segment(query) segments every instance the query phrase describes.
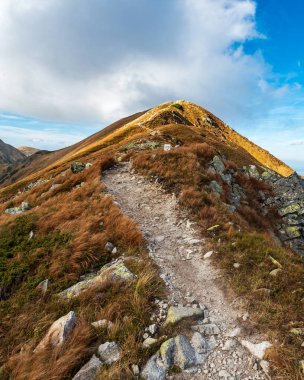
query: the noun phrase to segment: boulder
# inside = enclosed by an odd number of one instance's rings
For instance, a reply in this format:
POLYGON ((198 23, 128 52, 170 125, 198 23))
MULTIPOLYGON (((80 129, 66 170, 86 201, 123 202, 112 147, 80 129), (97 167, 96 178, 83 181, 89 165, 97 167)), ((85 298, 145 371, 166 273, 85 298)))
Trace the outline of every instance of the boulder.
POLYGON ((5 210, 5 213, 11 215, 20 214, 25 212, 29 210, 31 210, 31 206, 26 202, 22 202, 22 203, 19 207, 15 207, 9 208, 5 210))
POLYGON ((77 297, 81 293, 86 290, 101 283, 107 279, 111 281, 119 280, 126 281, 130 281, 136 278, 136 277, 124 264, 122 260, 115 261, 117 262, 107 264, 100 269, 96 276, 89 276, 86 280, 81 281, 58 294, 62 298, 70 298, 77 297))
POLYGON ((84 163, 80 162, 73 162, 71 165, 71 169, 72 173, 76 174, 82 172, 86 167, 86 165, 84 163))
POLYGON ((98 355, 101 360, 106 364, 109 365, 117 361, 121 358, 122 353, 120 348, 116 342, 104 342, 106 343, 100 345, 98 348, 98 355))
POLYGON ((198 332, 195 332, 192 337, 191 342, 191 344, 195 351, 196 360, 196 364, 202 364, 206 359, 206 354, 208 350, 208 343, 204 336, 198 332))
POLYGON ((52 324, 48 331, 46 335, 41 341, 36 348, 35 352, 42 350, 50 345, 54 347, 61 346, 65 342, 68 337, 73 331, 76 325, 77 321, 74 311, 70 311, 68 314, 60 318, 52 324))
POLYGON ((181 369, 185 369, 191 367, 196 364, 196 354, 194 349, 187 338, 181 334, 176 337, 170 339, 162 344, 160 348, 160 354, 164 364, 167 369, 169 369, 175 365, 181 369))
POLYGON ((80 370, 73 378, 72 380, 93 380, 97 379, 97 375, 99 371, 103 364, 102 363, 95 355, 93 355, 89 362, 84 365, 80 370))
POLYGON ((203 310, 202 310, 198 308, 185 307, 181 306, 175 307, 171 306, 168 311, 167 317, 165 323, 165 325, 171 324, 175 324, 182 320, 186 318, 198 318, 203 316, 204 314, 203 310))
POLYGON ((166 368, 162 360, 161 361, 160 353, 158 352, 150 358, 143 369, 141 375, 144 380, 165 380, 166 376, 166 368))

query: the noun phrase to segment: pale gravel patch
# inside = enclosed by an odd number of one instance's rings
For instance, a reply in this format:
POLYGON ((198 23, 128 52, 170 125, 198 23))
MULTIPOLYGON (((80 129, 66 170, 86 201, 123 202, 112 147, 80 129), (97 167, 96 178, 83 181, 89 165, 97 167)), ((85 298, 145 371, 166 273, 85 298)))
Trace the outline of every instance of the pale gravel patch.
MULTIPOLYGON (((137 222, 146 239, 150 254, 160 269, 161 276, 165 281, 169 289, 170 297, 168 301, 172 304, 180 303, 185 305, 190 293, 198 302, 207 306, 211 322, 216 324, 221 330, 220 335, 216 337, 218 345, 209 355, 206 362, 198 367, 199 372, 193 373, 183 373, 169 376, 169 378, 181 380, 224 379, 225 371, 232 375, 231 379, 244 380, 263 380, 267 378, 262 371, 253 368, 252 357, 238 342, 234 349, 226 351, 222 349, 229 338, 229 332, 239 326, 237 318, 245 312, 241 310, 238 302, 229 302, 219 284, 220 271, 212 266, 210 260, 204 259, 204 255, 208 250, 206 242, 202 239, 198 229, 195 224, 190 222, 187 213, 179 209, 175 196, 166 193, 158 184, 152 183, 132 171, 129 164, 123 164, 105 173, 102 179, 108 191, 124 212, 137 222)), ((243 333, 235 339, 247 339, 251 341, 261 341, 253 336, 247 337, 243 333)))

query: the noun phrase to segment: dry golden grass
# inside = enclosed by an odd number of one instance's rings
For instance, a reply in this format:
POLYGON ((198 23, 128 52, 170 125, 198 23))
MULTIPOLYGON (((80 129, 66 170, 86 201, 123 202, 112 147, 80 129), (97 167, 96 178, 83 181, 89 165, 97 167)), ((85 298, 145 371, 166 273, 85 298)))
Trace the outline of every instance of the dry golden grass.
MULTIPOLYGON (((71 378, 89 358, 99 344, 109 340, 117 340, 123 349, 123 355, 116 373, 123 378, 130 372, 129 367, 132 363, 143 363, 149 352, 143 352, 141 345, 143 330, 149 323, 154 297, 162 295, 163 289, 156 269, 147 255, 144 239, 135 222, 125 216, 106 193, 100 179, 102 170, 113 164, 113 159, 108 157, 102 159, 84 172, 74 175, 69 172, 64 176, 60 175, 48 183, 19 196, 17 201, 27 200, 34 208, 22 217, 1 215, 0 220, 0 232, 9 231, 22 232, 18 239, 12 237, 13 257, 3 262, 11 276, 8 296, 0 301, 0 364, 6 363, 7 376, 18 380, 33 379, 38 380, 71 378), (113 284, 105 282, 98 287, 88 290, 75 299, 68 301, 59 300, 55 294, 78 281, 81 275, 96 270, 113 259, 104 249, 106 241, 111 241, 118 249, 117 256, 124 255, 128 257, 126 264, 137 276, 137 280, 130 283, 117 282, 113 284), (48 349, 44 353, 34 354, 33 350, 52 323, 71 310, 75 310, 78 320, 78 327, 62 349, 48 349), (110 331, 100 329, 96 332, 89 323, 104 318, 114 321, 114 329, 110 331), (42 296, 35 286, 47 277, 51 282, 51 287, 46 295, 42 296), (28 232, 31 228, 35 232, 32 240, 28 241, 28 232), (51 191, 47 191, 54 182, 62 185, 51 191), (16 270, 20 270, 21 276, 15 274, 16 270), (83 181, 83 186, 76 188, 83 181), (45 192, 43 199, 40 195, 45 192)), ((110 378, 111 374, 107 375, 108 369, 103 369, 103 378, 110 378)))

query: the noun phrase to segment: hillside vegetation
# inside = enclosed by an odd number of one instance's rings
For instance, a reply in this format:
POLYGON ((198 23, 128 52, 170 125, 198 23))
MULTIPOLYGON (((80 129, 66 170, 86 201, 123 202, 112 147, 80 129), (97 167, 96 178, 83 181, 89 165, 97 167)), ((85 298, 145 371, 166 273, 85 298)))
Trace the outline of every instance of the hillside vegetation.
MULTIPOLYGON (((135 363, 144 364, 155 348, 143 349, 141 344, 142 336, 154 310, 154 300, 165 295, 164 285, 159 277, 157 268, 148 254, 144 237, 134 221, 125 216, 107 193, 102 181, 103 172, 122 161, 130 161, 136 171, 150 180, 159 182, 168 192, 176 194, 180 207, 189 212, 215 252, 213 263, 223 271, 226 283, 244 300, 253 317, 252 328, 268 335, 275 344, 269 355, 274 379, 299 379, 304 378, 298 363, 303 359, 302 349, 304 325, 304 274, 303 259, 277 240, 277 224, 281 217, 273 206, 266 208, 264 200, 273 196, 272 184, 248 175, 244 169, 254 164, 259 175, 268 169, 288 178, 293 170, 266 151, 252 143, 203 108, 186 101, 178 101, 164 104, 116 123, 104 131, 70 148, 33 161, 34 171, 22 168, 14 174, 18 181, 0 189, 0 366, 4 365, 0 378, 18 380, 71 379, 82 365, 86 363, 102 339, 118 341, 124 351, 121 362, 102 369, 100 379, 133 379, 131 365, 135 363), (104 282, 84 292, 77 298, 61 299, 57 295, 86 275, 94 273, 114 259, 123 257, 127 267, 136 277, 131 281, 104 282), (71 336, 60 349, 49 348, 42 353, 33 351, 54 321, 72 310, 77 314, 77 326, 71 336), (114 323, 113 329, 93 329, 91 323, 106 318, 114 323), (13 215, 6 214, 5 210, 19 207, 23 202, 29 203, 31 209, 21 214, 13 215), (93 164, 78 173, 72 173, 69 166, 76 162, 93 164), (37 285, 49 278, 50 285, 45 293, 37 285), (117 248, 113 253, 105 248, 109 241, 117 248), (163 143, 170 143, 173 148, 168 152, 163 149, 163 143), (232 177, 233 182, 231 186, 223 179, 232 177), (212 170, 217 165, 224 165, 221 170, 212 170), (240 197, 230 189, 239 189, 240 197), (278 276, 269 275, 278 268, 278 276)), ((164 329, 164 335, 171 335, 170 329, 164 329)))

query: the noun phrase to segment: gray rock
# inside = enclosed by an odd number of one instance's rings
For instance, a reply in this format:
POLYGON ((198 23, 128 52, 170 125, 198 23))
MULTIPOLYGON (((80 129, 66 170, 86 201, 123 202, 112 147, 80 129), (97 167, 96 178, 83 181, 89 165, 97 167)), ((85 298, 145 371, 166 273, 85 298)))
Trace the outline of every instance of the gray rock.
POLYGON ((169 369, 175 365, 181 369, 185 369, 191 367, 196 364, 196 354, 194 349, 187 338, 181 334, 176 337, 170 339, 162 344, 160 348, 160 354, 164 364, 167 369, 169 369))
POLYGON ((116 342, 104 342, 106 343, 100 345, 98 348, 98 355, 102 361, 103 362, 108 365, 109 365, 117 361, 121 358, 122 353, 120 348, 116 342))
POLYGON ((198 332, 195 332, 192 337, 191 342, 191 344, 195 351, 196 359, 196 364, 201 364, 205 361, 207 356, 206 355, 208 348, 208 343, 204 336, 198 332))
POLYGON ((217 173, 221 173, 225 170, 225 166, 223 162, 219 156, 214 156, 213 160, 212 161, 212 165, 215 170, 217 173))
POLYGON ((89 362, 82 367, 73 378, 72 380, 93 380, 97 379, 97 375, 103 364, 102 363, 95 355, 93 355, 89 362))
POLYGON ((113 251, 115 247, 111 242, 107 242, 104 249, 105 249, 106 252, 111 253, 113 252, 111 251, 113 251))
POLYGON ((60 346, 66 341, 67 337, 71 334, 75 327, 77 322, 76 316, 73 310, 68 313, 68 314, 55 321, 49 329, 46 335, 38 345, 34 351, 37 352, 44 349, 50 345, 54 347, 60 346))
POLYGON ((152 334, 150 335, 155 335, 157 331, 157 325, 155 324, 153 324, 149 326, 148 329, 148 331, 152 334))
POLYGON ((133 364, 131 365, 131 369, 132 371, 134 376, 138 376, 140 373, 139 366, 135 364, 133 364))
POLYGON ((112 329, 114 325, 111 321, 104 319, 103 320, 99 320, 91 323, 91 325, 95 328, 101 328, 108 329, 112 329))
POLYGON ((46 294, 47 291, 49 287, 50 283, 49 279, 47 279, 42 281, 38 284, 37 289, 38 289, 43 293, 41 294, 46 294))
POLYGON ((209 187, 210 185, 211 190, 217 195, 220 196, 220 194, 221 194, 223 190, 222 187, 217 181, 213 180, 212 182, 211 180, 209 187))
POLYGON ((165 380, 166 376, 166 368, 160 357, 160 353, 158 352, 150 358, 143 369, 141 375, 144 380, 165 380))

